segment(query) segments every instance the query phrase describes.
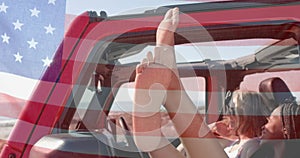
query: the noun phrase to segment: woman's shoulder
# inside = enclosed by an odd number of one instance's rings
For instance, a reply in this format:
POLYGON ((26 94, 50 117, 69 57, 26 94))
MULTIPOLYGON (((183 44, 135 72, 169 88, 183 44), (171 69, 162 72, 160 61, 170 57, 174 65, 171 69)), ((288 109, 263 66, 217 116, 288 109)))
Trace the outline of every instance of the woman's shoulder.
POLYGON ((300 143, 300 139, 291 139, 289 140, 285 140, 285 150, 284 157, 287 158, 299 158, 300 156, 300 148, 299 150, 300 143))
POLYGON ((257 150, 249 157, 252 158, 273 158, 274 156, 274 149, 272 145, 267 143, 265 144, 263 144, 259 146, 258 150, 257 150))
POLYGON ((248 140, 241 146, 240 151, 240 157, 249 157, 259 149, 260 143, 260 139, 258 138, 253 138, 248 140))
POLYGON ((238 142, 239 144, 239 142, 238 138, 237 140, 233 141, 231 144, 224 148, 225 153, 226 153, 229 158, 233 158, 237 157, 238 153, 238 150, 234 149, 236 150, 233 149, 235 145, 236 146, 238 142))
POLYGON ((259 145, 261 141, 260 138, 256 137, 251 139, 250 139, 243 144, 243 146, 258 146, 259 145))

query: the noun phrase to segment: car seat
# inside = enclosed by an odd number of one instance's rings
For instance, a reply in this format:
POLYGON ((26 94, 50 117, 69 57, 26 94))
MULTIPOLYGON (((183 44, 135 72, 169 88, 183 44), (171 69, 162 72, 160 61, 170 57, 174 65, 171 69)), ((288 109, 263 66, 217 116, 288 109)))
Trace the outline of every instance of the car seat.
POLYGON ((295 100, 295 98, 291 92, 287 85, 281 78, 277 77, 270 77, 272 78, 268 78, 260 82, 259 87, 259 92, 261 92, 265 104, 270 113, 272 111, 280 104, 286 101, 291 101, 295 100))

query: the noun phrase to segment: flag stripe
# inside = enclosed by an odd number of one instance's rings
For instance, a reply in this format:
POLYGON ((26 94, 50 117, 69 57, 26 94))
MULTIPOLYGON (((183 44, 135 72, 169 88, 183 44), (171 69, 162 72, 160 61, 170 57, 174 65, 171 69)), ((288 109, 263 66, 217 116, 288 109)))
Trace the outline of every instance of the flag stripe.
POLYGON ((17 75, 9 73, 1 72, 0 73, 0 85, 1 85, 0 89, 0 93, 5 93, 5 94, 13 96, 17 98, 25 100, 29 99, 29 98, 35 87, 38 81, 38 80, 30 78, 17 75))
MULTIPOLYGON (((27 126, 23 126, 24 122, 28 124, 32 122, 36 123, 36 118, 29 118, 33 114, 39 113, 38 106, 34 108, 28 108, 32 111, 21 111, 25 106, 32 102, 36 102, 40 104, 44 104, 45 100, 43 95, 47 95, 48 88, 53 86, 53 82, 56 81, 58 72, 60 71, 61 61, 52 62, 54 54, 58 48, 63 38, 65 30, 65 16, 66 0, 26 0, 0 0, 0 19, 1 23, 0 28, 0 121, 18 121, 11 134, 18 138, 22 138, 22 144, 26 142, 27 137, 26 133, 32 132, 32 125, 27 126), (48 71, 51 75, 41 78, 50 65, 53 68, 48 71), (34 91, 42 85, 44 89, 39 89, 40 96, 34 95, 34 91), (27 120, 16 119, 20 114, 28 116, 27 120)), ((7 143, 0 157, 7 157, 11 150, 24 151, 23 145, 14 144, 9 138, 7 143)), ((20 153, 13 151, 17 156, 26 157, 29 152, 20 153)), ((57 109, 60 105, 56 105, 52 107, 57 109)), ((0 140, 6 140, 7 138, 0 137, 0 140)), ((51 127, 45 127, 49 129, 51 127)))

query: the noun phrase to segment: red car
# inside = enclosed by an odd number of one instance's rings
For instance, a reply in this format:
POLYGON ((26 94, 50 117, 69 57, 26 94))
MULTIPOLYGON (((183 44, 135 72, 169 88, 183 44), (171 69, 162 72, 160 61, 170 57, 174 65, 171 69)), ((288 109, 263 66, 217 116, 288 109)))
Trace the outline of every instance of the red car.
MULTIPOLYGON (((252 1, 228 1, 224 2, 216 2, 159 7, 153 10, 146 10, 144 13, 110 17, 103 12, 99 15, 95 12, 86 12, 77 17, 70 26, 55 56, 53 64, 47 70, 32 97, 27 103, 1 152, 1 157, 18 158, 43 158, 82 157, 88 158, 101 157, 149 157, 148 153, 140 151, 136 146, 131 135, 132 125, 131 119, 133 88, 135 76, 135 67, 148 50, 152 50, 155 45, 155 35, 158 25, 168 8, 178 7, 181 13, 179 26, 175 35, 175 46, 180 76, 191 98, 208 123, 218 120, 222 114, 226 92, 244 88, 259 91, 260 82, 269 78, 272 94, 287 92, 291 91, 292 95, 297 97, 300 86, 297 81, 300 76, 299 50, 300 32, 300 1, 294 1, 258 2, 252 1), (276 78, 282 79, 287 85, 289 90, 278 91, 272 84, 276 78)), ((164 129, 173 145, 178 146, 180 142, 164 108, 161 108, 164 129)))

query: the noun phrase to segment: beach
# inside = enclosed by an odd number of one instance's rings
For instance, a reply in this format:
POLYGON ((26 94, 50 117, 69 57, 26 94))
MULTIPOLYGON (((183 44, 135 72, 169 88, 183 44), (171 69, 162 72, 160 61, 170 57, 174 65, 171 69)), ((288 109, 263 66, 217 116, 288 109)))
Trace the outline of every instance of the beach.
POLYGON ((8 138, 9 135, 16 121, 14 120, 0 120, 0 150, 1 150, 4 144, 8 138))

